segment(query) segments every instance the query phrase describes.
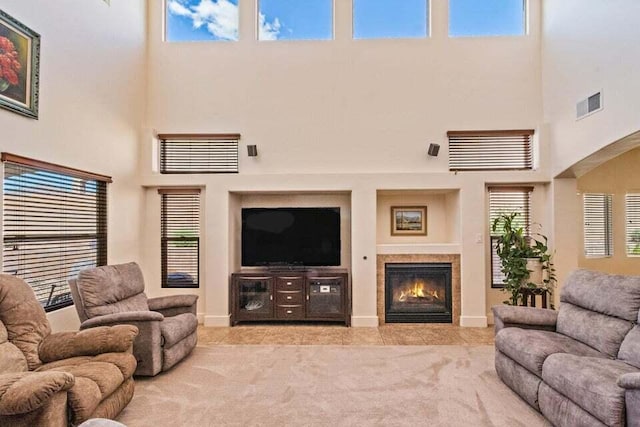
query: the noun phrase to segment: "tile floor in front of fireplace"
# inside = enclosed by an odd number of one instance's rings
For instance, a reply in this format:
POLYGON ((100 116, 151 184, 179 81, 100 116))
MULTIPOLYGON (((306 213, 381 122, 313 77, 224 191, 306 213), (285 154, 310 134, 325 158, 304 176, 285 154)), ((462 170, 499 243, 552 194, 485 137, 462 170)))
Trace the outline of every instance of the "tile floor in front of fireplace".
POLYGON ((456 326, 440 324, 389 324, 377 327, 357 328, 334 325, 241 324, 234 327, 209 327, 199 326, 198 331, 198 345, 230 344, 265 345, 422 345, 494 345, 494 334, 493 327, 485 328, 465 328, 456 326))

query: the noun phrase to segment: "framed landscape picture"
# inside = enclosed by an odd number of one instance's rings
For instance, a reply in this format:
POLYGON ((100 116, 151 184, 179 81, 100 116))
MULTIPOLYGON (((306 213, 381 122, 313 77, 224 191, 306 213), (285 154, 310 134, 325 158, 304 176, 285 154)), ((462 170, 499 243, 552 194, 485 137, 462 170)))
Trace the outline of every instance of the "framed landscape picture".
POLYGON ((38 119, 39 54, 40 56, 40 35, 4 12, 0 9, 0 107, 7 109, 32 118, 38 119))
POLYGON ((393 206, 391 209, 391 235, 427 235, 427 206, 409 207, 403 207, 393 206))

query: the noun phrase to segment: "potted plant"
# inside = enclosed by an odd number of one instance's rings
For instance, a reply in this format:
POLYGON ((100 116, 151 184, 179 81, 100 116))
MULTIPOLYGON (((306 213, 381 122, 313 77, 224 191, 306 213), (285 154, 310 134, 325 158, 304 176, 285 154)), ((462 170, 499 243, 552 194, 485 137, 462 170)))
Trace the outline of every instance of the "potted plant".
POLYGON ((551 294, 556 282, 555 271, 552 261, 552 255, 549 251, 547 237, 536 232, 533 237, 528 236, 522 226, 518 226, 514 221, 518 213, 502 214, 492 222, 492 232, 498 234, 496 241, 496 252, 501 262, 501 270, 505 276, 503 290, 511 295, 504 303, 517 306, 519 302, 525 303, 522 290, 526 288, 538 293, 547 292, 551 294))

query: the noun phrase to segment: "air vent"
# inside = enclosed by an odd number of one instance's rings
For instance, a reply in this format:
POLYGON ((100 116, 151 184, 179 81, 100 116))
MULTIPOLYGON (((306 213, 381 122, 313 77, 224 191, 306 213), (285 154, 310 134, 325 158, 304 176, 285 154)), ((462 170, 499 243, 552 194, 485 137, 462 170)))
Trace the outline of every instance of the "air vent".
POLYGON ((577 119, 580 119, 586 116, 596 112, 602 109, 602 96, 601 92, 598 92, 581 101, 577 105, 577 119))

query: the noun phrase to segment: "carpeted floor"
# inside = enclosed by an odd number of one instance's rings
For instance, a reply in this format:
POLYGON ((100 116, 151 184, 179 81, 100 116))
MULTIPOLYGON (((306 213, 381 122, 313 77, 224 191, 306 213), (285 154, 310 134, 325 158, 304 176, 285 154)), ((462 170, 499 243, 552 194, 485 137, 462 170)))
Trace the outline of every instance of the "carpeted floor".
POLYGON ((519 398, 498 379, 493 366, 494 346, 277 346, 269 345, 249 346, 221 345, 213 347, 197 347, 192 355, 170 371, 150 379, 137 379, 135 397, 117 420, 130 427, 193 426, 492 426, 548 426, 543 418, 519 398))

